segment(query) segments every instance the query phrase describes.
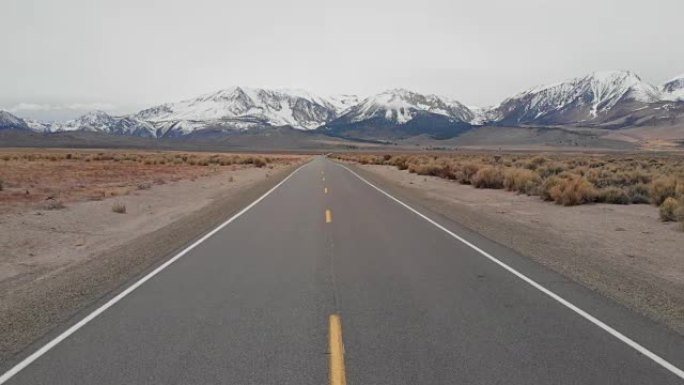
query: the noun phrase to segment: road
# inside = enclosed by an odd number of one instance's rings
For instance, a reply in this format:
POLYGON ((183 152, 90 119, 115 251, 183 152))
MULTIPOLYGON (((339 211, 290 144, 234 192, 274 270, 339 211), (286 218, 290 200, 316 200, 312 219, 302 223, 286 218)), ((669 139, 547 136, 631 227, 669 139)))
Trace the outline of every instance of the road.
POLYGON ((684 367, 684 339, 501 246, 466 231, 443 217, 418 208, 429 220, 407 208, 332 161, 320 156, 297 171, 269 194, 219 230, 110 301, 99 313, 80 316, 89 317, 19 365, 6 380, 8 384, 312 384, 336 383, 330 365, 343 372, 348 384, 683 384, 676 371, 684 367), (337 325, 344 355, 335 349, 331 331, 337 325), (589 318, 606 322, 604 328, 589 318))

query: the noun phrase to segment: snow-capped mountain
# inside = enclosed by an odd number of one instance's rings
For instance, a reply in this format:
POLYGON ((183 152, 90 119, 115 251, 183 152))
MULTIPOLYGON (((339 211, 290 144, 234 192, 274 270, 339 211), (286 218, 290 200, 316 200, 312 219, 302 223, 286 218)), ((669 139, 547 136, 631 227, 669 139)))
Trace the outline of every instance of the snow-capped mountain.
POLYGON ((393 89, 368 97, 349 109, 343 115, 326 125, 324 130, 337 135, 346 136, 355 135, 373 139, 388 136, 392 137, 425 134, 437 137, 450 137, 456 135, 469 127, 474 115, 467 107, 457 101, 433 95, 425 95, 403 89, 393 89))
POLYGON ((301 90, 275 90, 241 87, 234 87, 175 103, 168 103, 141 111, 135 115, 136 119, 152 122, 159 130, 159 136, 175 136, 188 134, 204 127, 218 128, 232 130, 244 130, 249 128, 287 126, 303 130, 313 129, 337 117, 338 106, 325 99, 301 90))
POLYGON ((390 122, 401 124, 406 123, 422 112, 445 116, 463 122, 469 122, 473 117, 472 112, 465 106, 457 101, 451 100, 434 95, 424 95, 404 89, 392 89, 367 98, 348 110, 341 118, 353 123, 380 117, 390 122))
POLYGON ((46 122, 33 119, 24 119, 30 130, 35 131, 33 132, 47 133, 51 132, 50 130, 53 124, 54 123, 48 122, 46 122))
POLYGON ((241 87, 233 87, 179 102, 162 104, 127 116, 113 116, 101 111, 95 111, 66 122, 44 122, 16 117, 8 112, 0 111, 0 129, 29 130, 43 133, 81 131, 110 134, 159 138, 180 137, 210 137, 239 134, 244 132, 268 134, 278 127, 288 128, 283 133, 295 130, 307 131, 317 129, 317 133, 352 138, 384 141, 423 135, 435 138, 451 138, 476 126, 492 125, 507 126, 576 126, 618 129, 626 127, 667 125, 680 127, 684 122, 684 75, 675 78, 658 87, 643 81, 634 73, 627 71, 598 72, 550 85, 536 87, 512 96, 493 108, 468 107, 452 99, 418 93, 403 89, 393 89, 362 99, 354 95, 319 96, 303 90, 268 89, 241 87))
POLYGON ((35 121, 31 121, 30 125, 33 130, 47 132, 57 132, 76 131, 97 132, 118 135, 124 135, 144 137, 156 137, 156 129, 151 123, 140 120, 130 116, 113 116, 101 111, 93 111, 81 116, 76 119, 64 122, 50 123, 44 123, 35 121))
POLYGON ((662 89, 665 98, 669 100, 675 100, 684 101, 684 73, 674 78, 663 84, 662 89))
POLYGON ((29 130, 30 128, 24 120, 6 111, 0 110, 0 130, 29 130))
POLYGON ((650 84, 643 81, 634 73, 627 71, 608 71, 593 73, 589 75, 554 84, 534 88, 523 92, 505 100, 493 110, 492 116, 496 122, 507 124, 546 124, 551 125, 600 123, 628 110, 633 110, 661 100, 662 96, 660 90, 650 84))

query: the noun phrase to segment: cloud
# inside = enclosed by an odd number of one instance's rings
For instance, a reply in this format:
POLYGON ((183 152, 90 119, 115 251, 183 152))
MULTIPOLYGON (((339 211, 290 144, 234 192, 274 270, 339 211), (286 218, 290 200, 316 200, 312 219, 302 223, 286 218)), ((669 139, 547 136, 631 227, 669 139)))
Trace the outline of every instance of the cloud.
POLYGON ((66 107, 71 110, 113 110, 117 108, 117 106, 113 104, 109 103, 74 103, 67 106, 66 107))
POLYGON ((59 111, 73 111, 112 110, 117 109, 116 105, 109 103, 82 103, 60 104, 42 104, 22 102, 10 107, 6 110, 13 113, 28 112, 32 111, 36 112, 59 111))
POLYGON ((22 103, 19 103, 11 107, 7 108, 7 111, 13 113, 25 111, 50 111, 55 109, 55 106, 48 104, 23 103, 22 103))

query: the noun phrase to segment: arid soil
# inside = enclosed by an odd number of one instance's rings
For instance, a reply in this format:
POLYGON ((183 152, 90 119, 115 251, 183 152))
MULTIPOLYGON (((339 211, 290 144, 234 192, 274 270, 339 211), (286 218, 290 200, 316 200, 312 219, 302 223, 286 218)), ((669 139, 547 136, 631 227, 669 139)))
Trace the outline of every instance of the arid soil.
POLYGON ((185 179, 191 179, 212 174, 222 169, 236 170, 247 167, 268 167, 274 164, 283 164, 296 161, 299 157, 291 155, 271 155, 233 154, 180 152, 101 150, 35 149, 2 149, 0 153, 0 209, 4 211, 28 208, 58 208, 67 202, 87 200, 98 200, 115 196, 126 195, 132 191, 148 189, 152 186, 185 179))
POLYGON ((126 165, 127 173, 114 166, 90 173, 92 161, 79 163, 65 160, 53 161, 53 167, 72 167, 59 178, 36 167, 30 167, 24 162, 2 170, 6 183, 13 187, 0 192, 0 232, 0 363, 16 359, 16 354, 79 311, 106 298, 111 291, 147 270, 215 226, 262 194, 304 161, 304 156, 274 157, 260 168, 251 163, 220 166, 172 166, 139 163, 126 165), (57 194, 54 199, 15 198, 14 191, 31 179, 33 195, 57 194), (73 175, 77 175, 82 188, 69 188, 74 182, 73 175), (89 198, 92 191, 105 191, 95 199, 89 198), (64 205, 58 207, 46 206, 54 200, 64 205), (116 212, 115 207, 125 207, 125 213, 116 212), (23 173, 16 169, 21 164, 23 173))
POLYGON ((394 188, 405 197, 446 216, 487 237, 511 248, 619 302, 669 326, 680 333, 684 333, 684 234, 676 223, 663 223, 652 205, 621 205, 597 203, 578 206, 566 207, 543 201, 536 197, 501 190, 481 189, 437 177, 420 175, 386 165, 361 165, 350 163, 376 183, 394 188))

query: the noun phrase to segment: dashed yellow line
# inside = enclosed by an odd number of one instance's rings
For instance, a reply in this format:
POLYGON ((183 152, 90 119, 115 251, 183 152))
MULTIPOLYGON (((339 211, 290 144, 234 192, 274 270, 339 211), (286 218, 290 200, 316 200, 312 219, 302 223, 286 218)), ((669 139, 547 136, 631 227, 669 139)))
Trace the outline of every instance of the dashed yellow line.
POLYGON ((332 221, 332 213, 330 209, 326 209, 325 214, 325 222, 327 223, 331 223, 332 221))
POLYGON ((327 194, 328 193, 328 189, 326 186, 324 189, 324 194, 327 194))
POLYGON ((342 332, 341 319, 338 314, 332 314, 329 318, 329 339, 330 361, 330 385, 346 385, 346 372, 344 360, 344 348, 342 332))

